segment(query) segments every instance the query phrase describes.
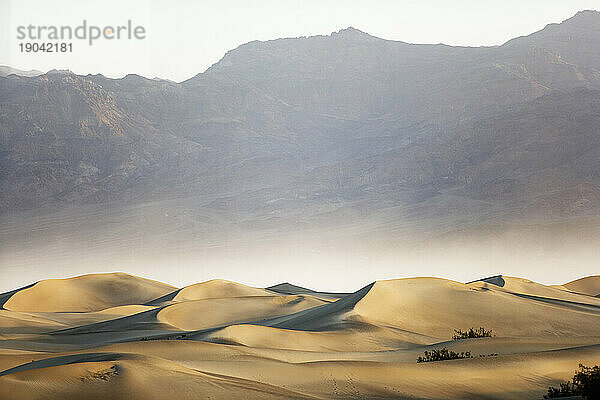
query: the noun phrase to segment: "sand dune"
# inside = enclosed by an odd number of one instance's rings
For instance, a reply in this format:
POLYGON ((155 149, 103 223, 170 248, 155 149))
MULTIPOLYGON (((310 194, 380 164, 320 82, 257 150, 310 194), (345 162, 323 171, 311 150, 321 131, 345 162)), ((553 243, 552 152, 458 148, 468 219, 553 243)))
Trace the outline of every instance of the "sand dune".
MULTIPOLYGON (((563 289, 577 291, 568 288, 573 282, 561 286, 560 288, 539 284, 526 279, 503 276, 498 278, 502 280, 501 284, 485 280, 471 283, 474 286, 489 288, 496 290, 504 291, 510 293, 534 296, 577 303, 584 303, 594 305, 600 305, 600 299, 596 299, 579 296, 577 293, 572 293, 563 289)), ((598 289, 600 292, 600 279, 594 283, 593 277, 583 278, 581 283, 575 283, 575 285, 593 291, 596 282, 598 285, 598 289)))
POLYGON ((582 278, 562 285, 569 290, 579 293, 586 294, 591 296, 600 297, 600 275, 599 275, 582 278))
MULTIPOLYGON (((225 349, 220 360, 203 360, 188 348, 168 353, 179 361, 148 355, 116 353, 84 355, 71 358, 76 363, 68 363, 63 357, 62 364, 44 368, 21 367, 19 371, 0 377, 0 397, 15 399, 30 399, 43 392, 50 398, 69 399, 73 398, 149 399, 176 398, 188 399, 201 398, 285 398, 289 399, 308 398, 330 399, 365 398, 420 398, 443 399, 486 398, 498 399, 539 398, 547 386, 568 378, 576 362, 593 363, 600 355, 598 345, 589 347, 514 355, 451 361, 440 363, 415 364, 410 362, 336 361, 320 361, 308 363, 293 363, 255 357, 227 358, 225 349), (102 357, 114 359, 105 362, 102 357)), ((171 343, 169 347, 175 350, 180 343, 171 343)), ((57 362, 51 359, 48 364, 57 362)))
POLYGON ((58 360, 54 359, 43 365, 58 363, 50 367, 32 368, 22 367, 17 371, 4 376, 0 388, 0 397, 15 400, 40 398, 35 393, 44 393, 44 398, 69 399, 162 399, 166 398, 189 399, 205 398, 210 399, 242 399, 253 398, 276 399, 306 399, 315 398, 292 390, 250 380, 195 370, 167 360, 135 355, 124 355, 113 353, 66 357, 58 360), (73 380, 74 375, 79 379, 73 380))
POLYGON ((323 300, 308 296, 291 296, 278 295, 261 297, 257 296, 225 298, 212 298, 204 300, 194 300, 168 306, 162 309, 157 316, 158 321, 165 323, 182 330, 199 330, 265 319, 270 317, 290 314, 324 304, 323 300))
POLYGON ((507 290, 483 283, 464 284, 436 278, 415 278, 398 280, 377 282, 373 287, 344 319, 355 321, 363 321, 375 324, 395 326, 413 332, 444 339, 450 339, 455 328, 465 329, 474 326, 484 326, 501 336, 593 335, 600 331, 600 303, 585 310, 580 307, 578 302, 563 302, 555 304, 514 295, 507 290))
POLYGON ((600 299, 593 296, 599 277, 591 277, 561 285, 547 286, 519 278, 499 276, 466 284, 438 278, 418 278, 378 281, 348 295, 317 291, 286 284, 263 290, 219 279, 179 288, 123 274, 99 274, 61 280, 44 281, 0 296, 6 306, 0 312, 0 399, 199 399, 346 399, 350 398, 495 399, 541 398, 548 386, 569 378, 579 363, 597 364, 600 359, 600 299), (457 352, 470 351, 475 358, 419 364, 415 361, 424 351, 445 347, 457 352), (494 337, 452 341, 454 330, 481 326, 494 330, 494 337))
POLYGON ((261 296, 270 296, 274 293, 267 290, 251 287, 224 280, 217 279, 209 281, 189 286, 188 286, 180 290, 173 299, 175 301, 183 301, 221 298, 240 297, 261 296))
POLYGON ((312 309, 265 321, 265 325, 279 328, 301 330, 309 330, 316 331, 342 329, 350 325, 354 326, 356 324, 343 318, 345 314, 352 310, 355 305, 372 289, 373 283, 361 289, 356 292, 342 298, 335 302, 326 304, 312 309))
POLYGON ((209 332, 199 337, 203 340, 219 343, 235 344, 260 349, 278 349, 317 352, 358 352, 387 351, 399 349, 413 348, 418 345, 433 342, 428 338, 424 338, 394 330, 376 327, 358 330, 350 329, 314 332, 285 329, 246 324, 244 325, 232 325, 225 328, 209 332))
POLYGON ((5 310, 0 310, 0 337, 4 336, 10 333, 36 333, 47 332, 60 329, 66 325, 59 322, 28 314, 5 310))
POLYGON ((3 307, 8 310, 21 311, 60 312, 77 312, 98 311, 113 307, 136 304, 142 304, 164 295, 176 289, 172 286, 122 273, 87 275, 65 279, 55 279, 40 281, 30 287, 16 292, 4 303, 3 307))
POLYGON ((483 282, 465 284, 437 278, 414 278, 378 282, 334 303, 272 320, 267 325, 281 328, 318 331, 344 328, 367 329, 372 326, 393 328, 423 338, 451 339, 454 329, 464 329, 475 326, 484 326, 502 336, 593 335, 600 330, 600 302, 593 298, 589 298, 536 284, 531 282, 527 288, 527 281, 507 278, 508 285, 501 287, 483 282), (538 295, 525 295, 532 292, 538 295))

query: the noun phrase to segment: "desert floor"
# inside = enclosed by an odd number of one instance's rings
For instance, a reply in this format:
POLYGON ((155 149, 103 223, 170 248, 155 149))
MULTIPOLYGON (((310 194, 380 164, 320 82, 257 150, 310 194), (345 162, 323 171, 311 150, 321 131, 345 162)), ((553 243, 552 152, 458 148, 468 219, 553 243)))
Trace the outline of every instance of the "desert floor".
POLYGON ((570 379, 579 364, 600 364, 600 276, 592 276, 558 286, 548 286, 513 277, 494 277, 466 284, 438 278, 418 278, 378 281, 351 294, 318 292, 283 283, 265 290, 218 279, 181 288, 121 273, 111 273, 43 281, 0 295, 0 399, 441 399, 541 399, 548 387, 570 379), (420 363, 415 362, 426 351, 444 347, 457 352, 470 351, 474 358, 420 363), (454 329, 491 328, 494 337, 453 340, 454 329))

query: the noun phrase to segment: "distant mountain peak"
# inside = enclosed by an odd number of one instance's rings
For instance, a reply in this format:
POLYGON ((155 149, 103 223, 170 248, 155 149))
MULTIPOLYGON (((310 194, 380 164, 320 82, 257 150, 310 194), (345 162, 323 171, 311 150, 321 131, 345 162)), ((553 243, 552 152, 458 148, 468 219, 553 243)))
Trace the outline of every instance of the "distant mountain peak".
POLYGON ((50 70, 45 74, 50 75, 74 75, 74 74, 71 70, 65 69, 57 70, 59 69, 54 69, 50 70))
MULTIPOLYGON (((504 44, 509 46, 516 45, 534 45, 539 48, 548 48, 562 56, 572 53, 577 51, 572 48, 571 41, 575 38, 580 41, 586 42, 586 48, 598 42, 598 37, 600 37, 600 12, 593 10, 581 10, 571 17, 559 23, 549 23, 542 29, 529 35, 518 37, 510 40, 504 44)), ((598 52, 590 51, 571 58, 570 62, 577 64, 593 65, 597 65, 598 52)))
POLYGON ((44 72, 32 69, 27 71, 15 68, 5 65, 0 65, 0 77, 6 77, 4 76, 14 75, 28 77, 32 77, 42 75, 44 74, 44 72))
POLYGON ((595 10, 583 10, 578 12, 573 16, 563 21, 563 23, 592 23, 596 24, 600 27, 600 12, 595 10))
POLYGON ((348 27, 343 29, 341 29, 336 33, 341 34, 362 34, 366 35, 368 34, 364 32, 351 26, 348 27))
POLYGON ((600 17, 600 11, 588 9, 586 10, 582 10, 577 12, 574 17, 580 16, 591 16, 600 17))
POLYGON ((375 38, 375 37, 365 32, 355 28, 351 26, 348 27, 340 30, 331 34, 332 37, 338 36, 346 38, 375 38))

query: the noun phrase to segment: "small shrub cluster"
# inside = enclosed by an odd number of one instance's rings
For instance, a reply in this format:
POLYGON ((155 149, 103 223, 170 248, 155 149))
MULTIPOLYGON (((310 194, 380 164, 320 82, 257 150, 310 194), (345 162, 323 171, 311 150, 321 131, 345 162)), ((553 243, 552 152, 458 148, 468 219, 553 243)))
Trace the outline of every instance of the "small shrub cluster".
POLYGON ((560 383, 559 388, 549 387, 547 395, 544 395, 544 399, 558 398, 576 396, 580 394, 578 389, 571 384, 571 382, 567 382, 565 383, 560 383))
POLYGON ((154 341, 163 340, 181 340, 186 338, 188 334, 184 333, 182 334, 178 334, 174 336, 167 336, 147 337, 142 337, 138 340, 140 341, 151 341, 156 340, 154 341))
POLYGON ((589 367, 579 364, 579 370, 576 371, 571 382, 561 383, 559 388, 551 387, 548 389, 548 393, 543 397, 547 399, 574 396, 580 396, 587 400, 596 400, 600 399, 600 366, 596 365, 592 367, 589 367))
POLYGON ((423 356, 419 356, 416 363, 439 361, 469 358, 473 357, 470 351, 460 353, 449 350, 446 347, 441 349, 435 349, 431 351, 425 351, 423 356))
POLYGON ((469 328, 468 330, 464 331, 457 329, 454 330, 453 340, 467 339, 471 338, 492 337, 492 330, 486 330, 483 326, 477 329, 473 328, 469 328))

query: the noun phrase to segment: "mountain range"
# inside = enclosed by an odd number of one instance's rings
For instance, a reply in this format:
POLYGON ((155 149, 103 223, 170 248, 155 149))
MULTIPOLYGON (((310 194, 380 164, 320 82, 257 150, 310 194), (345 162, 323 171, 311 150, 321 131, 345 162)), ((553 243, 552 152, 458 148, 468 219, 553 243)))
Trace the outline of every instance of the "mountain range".
POLYGON ((324 36, 248 42, 229 52, 208 70, 180 83, 131 75, 116 79, 54 70, 34 77, 12 74, 0 77, 0 207, 4 239, 44 216, 55 221, 92 219, 95 226, 102 226, 108 217, 126 221, 143 207, 160 226, 217 241, 243 230, 262 236, 294 230, 357 224, 363 231, 434 235, 491 225, 535 224, 544 225, 595 221, 600 215, 600 12, 583 10, 567 20, 497 46, 479 47, 413 44, 377 38, 352 27, 324 36))

